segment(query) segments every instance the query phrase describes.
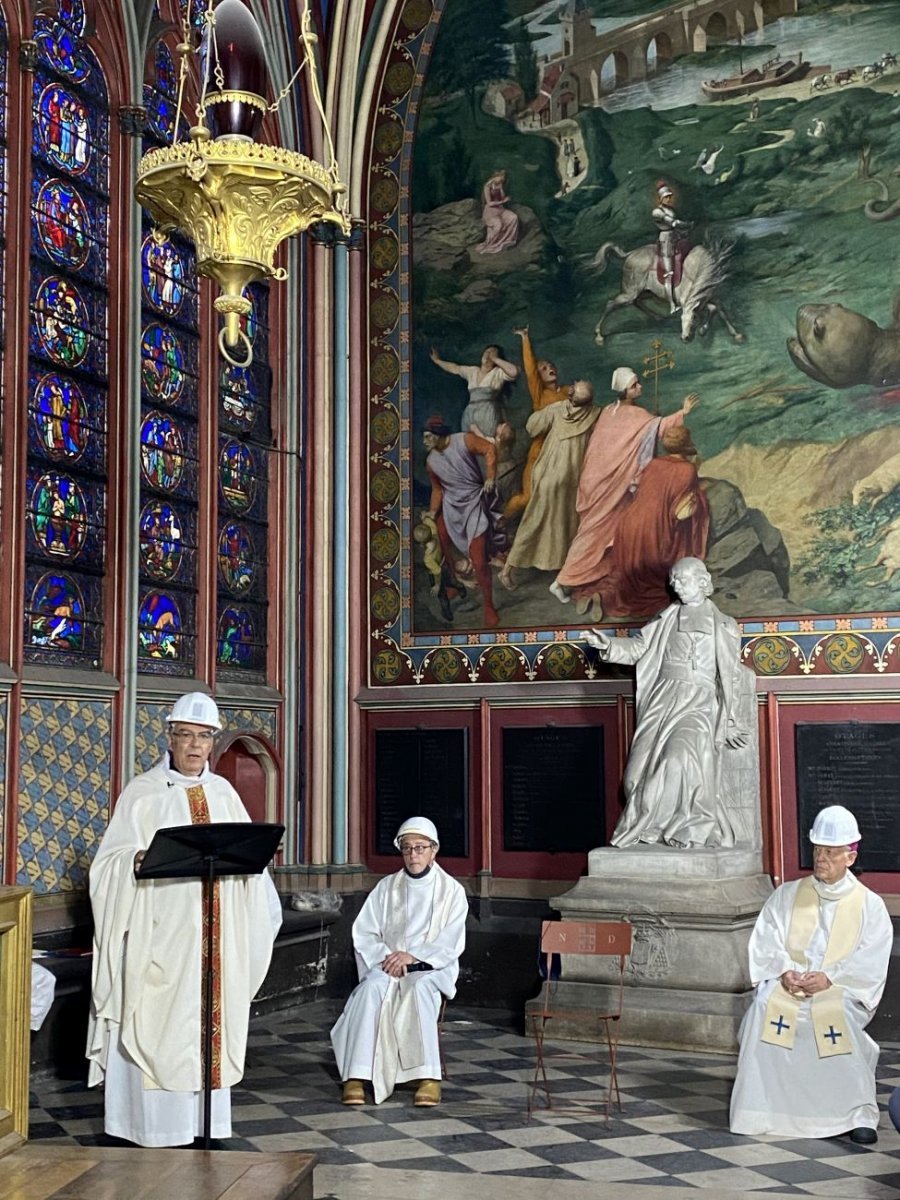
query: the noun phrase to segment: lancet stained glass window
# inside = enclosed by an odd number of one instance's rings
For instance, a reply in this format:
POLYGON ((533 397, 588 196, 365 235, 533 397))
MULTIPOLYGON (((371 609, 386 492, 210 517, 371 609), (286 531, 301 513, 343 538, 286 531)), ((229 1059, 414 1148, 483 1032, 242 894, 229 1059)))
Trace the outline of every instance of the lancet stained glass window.
POLYGON ((32 84, 32 171, 28 403, 29 409, 26 493, 25 656, 29 660, 99 667, 103 636, 102 585, 105 566, 107 509, 109 133, 107 86, 99 65, 85 42, 85 11, 81 0, 60 0, 55 13, 44 12, 35 19, 34 36, 39 50, 32 84))
POLYGON ((222 363, 219 391, 219 430, 217 558, 217 661, 222 678, 265 678, 266 646, 268 453, 271 445, 271 371, 269 363, 268 288, 256 284, 249 289, 254 309, 245 328, 253 349, 253 362, 247 370, 222 363))
MULTIPOLYGON (((142 292, 140 345, 141 385, 138 643, 139 669, 144 672, 192 675, 196 660, 197 565, 199 462, 198 398, 199 345, 198 320, 199 299, 193 247, 175 234, 161 236, 145 215, 140 265, 142 292)), ((177 101, 176 65, 169 47, 162 40, 156 49, 154 82, 144 87, 144 102, 148 116, 144 152, 172 141, 177 101)))

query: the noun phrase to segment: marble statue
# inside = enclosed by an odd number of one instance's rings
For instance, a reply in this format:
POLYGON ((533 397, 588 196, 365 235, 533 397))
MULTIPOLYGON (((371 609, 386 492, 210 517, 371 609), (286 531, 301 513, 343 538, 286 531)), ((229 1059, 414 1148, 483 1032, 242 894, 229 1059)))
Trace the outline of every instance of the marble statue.
POLYGON ((755 675, 740 663, 740 638, 737 623, 717 609, 710 598, 714 587, 702 560, 686 556, 672 566, 668 580, 678 599, 632 638, 612 638, 596 628, 583 637, 605 661, 636 666, 636 729, 624 776, 626 807, 611 840, 613 846, 626 847, 644 843, 681 847, 760 848, 756 698, 755 675))

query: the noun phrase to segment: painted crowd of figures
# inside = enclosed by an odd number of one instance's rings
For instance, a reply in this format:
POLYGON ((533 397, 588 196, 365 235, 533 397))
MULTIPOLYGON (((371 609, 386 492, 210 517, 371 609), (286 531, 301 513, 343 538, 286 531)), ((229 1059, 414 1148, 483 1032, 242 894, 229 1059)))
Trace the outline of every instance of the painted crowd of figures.
POLYGON ((685 419, 700 401, 695 392, 687 395, 677 413, 656 417, 639 404, 643 387, 633 369, 619 366, 612 375, 613 404, 599 407, 589 380, 561 384, 554 362, 536 358, 528 328, 517 328, 532 411, 524 427, 531 442, 524 462, 516 464, 511 451, 516 437, 507 415, 503 394, 521 373, 496 344, 486 347, 477 366, 459 365, 430 352, 435 366, 466 381, 469 398, 457 432, 439 415, 427 419, 423 436, 432 498, 413 531, 444 620, 453 621, 453 598, 465 599, 467 583, 473 576, 481 592, 486 628, 499 625, 492 568, 498 569, 500 585, 515 592, 529 571, 550 573, 549 590, 560 604, 575 603, 576 612, 595 621, 653 616, 669 602, 666 584, 670 564, 683 556, 705 556, 710 512, 694 461, 696 453, 685 419))

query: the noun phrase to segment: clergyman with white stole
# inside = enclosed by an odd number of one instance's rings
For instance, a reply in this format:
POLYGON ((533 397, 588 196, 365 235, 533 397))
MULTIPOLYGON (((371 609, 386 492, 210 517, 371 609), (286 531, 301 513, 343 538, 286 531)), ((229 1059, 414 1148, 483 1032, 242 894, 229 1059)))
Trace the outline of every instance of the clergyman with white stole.
POLYGON ((856 1144, 877 1142, 878 1109, 875 1078, 879 1047, 864 1030, 875 1012, 885 985, 893 938, 892 924, 883 900, 850 873, 861 839, 856 818, 845 808, 835 804, 819 811, 809 835, 814 854, 813 876, 780 885, 770 897, 760 913, 749 943, 750 974, 757 992, 741 1026, 737 1076, 731 1099, 730 1125, 732 1133, 821 1139, 847 1133, 856 1144))

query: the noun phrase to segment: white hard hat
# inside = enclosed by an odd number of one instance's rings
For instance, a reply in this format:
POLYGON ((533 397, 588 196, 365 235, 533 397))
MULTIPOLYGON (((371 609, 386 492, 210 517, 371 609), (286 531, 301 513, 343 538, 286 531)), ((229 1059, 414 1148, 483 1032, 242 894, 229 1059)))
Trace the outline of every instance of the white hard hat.
POLYGON ((217 705, 212 697, 200 692, 192 692, 181 696, 174 704, 166 719, 168 725, 176 722, 207 726, 219 730, 223 729, 217 705))
POLYGON ((439 847, 439 840, 437 830, 433 822, 427 818, 419 816, 407 819, 400 827, 394 840, 394 844, 397 849, 401 849, 401 838, 409 834, 418 834, 427 839, 439 847))
POLYGON ((637 382, 638 378, 637 374, 630 367, 619 367, 614 370, 611 381, 611 389, 615 394, 620 394, 626 391, 633 383, 637 382))
POLYGON ((821 809, 816 816, 809 834, 810 841, 815 845, 830 846, 849 846, 859 842, 861 837, 855 816, 843 806, 833 805, 821 809))

